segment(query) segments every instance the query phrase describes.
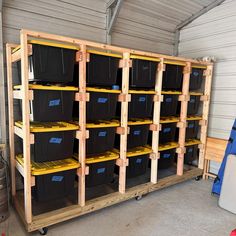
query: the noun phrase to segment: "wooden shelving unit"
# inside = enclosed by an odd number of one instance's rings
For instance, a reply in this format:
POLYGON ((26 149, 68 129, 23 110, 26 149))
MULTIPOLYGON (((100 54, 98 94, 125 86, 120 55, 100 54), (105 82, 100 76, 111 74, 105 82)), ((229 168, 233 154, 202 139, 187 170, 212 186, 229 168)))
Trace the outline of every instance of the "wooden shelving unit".
POLYGON ((25 30, 21 30, 20 35, 20 45, 8 44, 6 48, 7 56, 8 103, 9 107, 9 124, 10 146, 11 175, 12 181, 12 196, 14 200, 14 204, 26 227, 27 231, 33 231, 88 213, 125 201, 129 199, 173 185, 201 175, 203 171, 208 118, 212 75, 213 66, 212 63, 177 57, 170 56, 124 48, 77 39, 44 33, 25 30), (75 100, 79 102, 79 123, 80 129, 76 135, 79 140, 79 160, 80 166, 77 171, 79 181, 78 186, 78 204, 71 205, 60 209, 38 215, 32 215, 32 205, 31 188, 34 184, 34 176, 31 175, 30 154, 30 144, 34 143, 34 136, 30 131, 30 118, 29 101, 33 99, 33 91, 29 89, 28 76, 28 57, 32 52, 32 47, 27 41, 32 38, 46 40, 78 47, 76 59, 79 64, 79 92, 76 93, 75 100), (86 102, 89 101, 89 95, 86 91, 86 63, 89 58, 88 49, 93 49, 118 53, 124 56, 120 61, 120 67, 122 67, 122 84, 121 93, 119 96, 119 102, 121 102, 121 115, 120 126, 118 130, 120 135, 120 157, 116 163, 119 167, 119 191, 92 200, 86 201, 85 188, 85 177, 89 171, 85 163, 86 155, 86 140, 89 136, 86 126, 86 102), (130 188, 126 188, 126 167, 128 164, 127 153, 128 113, 128 108, 131 97, 129 93, 129 70, 132 65, 132 54, 146 59, 151 58, 159 62, 156 77, 153 118, 153 124, 149 127, 152 131, 152 153, 150 154, 151 164, 151 169, 150 182, 130 188), (181 104, 181 111, 178 124, 179 132, 177 169, 176 174, 159 180, 157 175, 158 171, 159 147, 159 130, 161 129, 160 118, 160 109, 163 96, 161 93, 163 72, 166 64, 180 65, 184 66, 184 75, 182 93, 179 97, 181 104), (202 97, 203 103, 203 111, 202 116, 199 120, 201 125, 199 167, 184 168, 185 139, 185 134, 187 122, 187 111, 189 96, 189 81, 192 67, 197 67, 205 70, 205 82, 204 93, 202 97), (21 90, 13 91, 12 72, 12 63, 21 60, 21 68, 22 86, 21 90), (21 132, 14 125, 13 99, 22 99, 22 110, 23 126, 21 132), (14 135, 20 136, 23 140, 23 145, 24 167, 20 168, 15 158, 14 135), (16 168, 24 178, 24 194, 20 194, 16 193, 15 174, 16 168), (18 50, 13 50, 18 47, 18 50))

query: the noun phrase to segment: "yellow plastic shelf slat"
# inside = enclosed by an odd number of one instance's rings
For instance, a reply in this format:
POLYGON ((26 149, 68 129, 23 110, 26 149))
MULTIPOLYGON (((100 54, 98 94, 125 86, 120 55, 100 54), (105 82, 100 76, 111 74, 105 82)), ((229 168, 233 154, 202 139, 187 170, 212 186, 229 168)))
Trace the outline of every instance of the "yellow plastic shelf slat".
POLYGON ((189 116, 188 115, 187 120, 191 121, 192 120, 202 120, 202 117, 200 116, 189 116))
POLYGON ((113 57, 118 58, 122 58, 122 55, 118 54, 105 52, 101 51, 93 50, 87 50, 88 53, 99 55, 113 57))
POLYGON ((118 94, 121 93, 121 90, 115 90, 102 88, 94 87, 88 87, 87 86, 86 91, 90 92, 94 92, 107 93, 114 93, 118 94))
MULTIPOLYGON (((45 85, 33 84, 29 84, 29 89, 36 90, 47 90, 64 91, 78 91, 78 88, 71 86, 66 86, 62 87, 64 86, 45 85)), ((16 85, 15 84, 14 89, 18 89, 17 90, 21 89, 22 85, 16 85)))
MULTIPOLYGON (((86 157, 86 164, 92 164, 102 162, 113 160, 115 160, 119 158, 119 153, 118 153, 115 151, 108 151, 102 154, 93 155, 86 157)), ((77 160, 78 158, 78 154, 74 154, 74 156, 77 160)))
POLYGON ((158 151, 159 149, 159 151, 163 151, 175 148, 178 148, 179 146, 180 145, 176 142, 171 142, 164 144, 160 144, 159 147, 158 151))
POLYGON ((129 94, 155 94, 157 93, 153 90, 129 90, 129 94))
POLYGON ((170 95, 175 94, 173 95, 177 94, 175 95, 180 95, 183 93, 180 91, 162 91, 161 94, 162 94, 166 95, 164 94, 170 95))
MULTIPOLYGON (((31 161, 31 175, 37 176, 49 174, 64 171, 74 169, 76 169, 80 167, 80 164, 75 160, 71 158, 69 158, 67 159, 61 160, 48 162, 38 163, 31 161)), ((16 161, 22 166, 24 166, 24 159, 22 154, 16 156, 16 161)))
POLYGON ((132 126, 133 125, 140 125, 151 124, 154 122, 152 120, 148 119, 131 119, 128 121, 128 125, 132 126))
MULTIPOLYGON (((66 122, 30 122, 30 132, 35 133, 52 132, 61 131, 65 131, 78 130, 80 126, 66 122)), ((19 121, 15 122, 15 124, 17 127, 21 128, 23 127, 23 123, 22 121, 19 121)))
POLYGON ((191 140, 186 140, 185 145, 186 146, 196 145, 201 144, 201 141, 197 139, 189 139, 191 140))
POLYGON ((160 58, 156 58, 152 57, 142 56, 131 54, 130 57, 132 59, 136 59, 145 60, 149 61, 160 62, 160 58))
POLYGON ((174 123, 179 122, 180 118, 179 117, 171 116, 169 117, 162 117, 160 118, 160 122, 161 124, 170 123, 174 123))
POLYGON ((188 94, 196 96, 202 96, 204 94, 200 92, 191 92, 188 94))
POLYGON ((147 146, 139 146, 141 147, 137 147, 132 149, 128 151, 127 152, 127 157, 133 157, 143 155, 150 154, 152 151, 151 147, 147 146))

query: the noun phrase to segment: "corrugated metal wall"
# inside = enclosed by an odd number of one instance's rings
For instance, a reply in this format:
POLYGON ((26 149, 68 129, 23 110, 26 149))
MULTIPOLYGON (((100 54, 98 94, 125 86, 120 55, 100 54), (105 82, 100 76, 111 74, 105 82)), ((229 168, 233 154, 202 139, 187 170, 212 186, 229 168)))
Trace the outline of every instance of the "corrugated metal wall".
POLYGON ((236 0, 227 0, 221 5, 213 9, 194 21, 182 30, 180 35, 179 54, 188 57, 199 57, 208 55, 217 57, 217 61, 215 65, 211 105, 210 112, 209 136, 214 137, 227 139, 229 135, 233 122, 236 117, 236 0))
MULTIPOLYGON (((174 34, 174 30, 178 21, 173 19, 170 17, 162 15, 162 16, 157 12, 149 10, 147 4, 151 5, 151 2, 148 3, 143 1, 127 0, 123 4, 118 17, 117 22, 114 28, 112 35, 112 44, 119 45, 141 50, 157 52, 167 54, 173 54, 174 34)), ((155 7, 156 3, 153 3, 155 7)))
POLYGON ((106 11, 106 4, 104 0, 76 0, 78 1, 70 0, 60 0, 62 1, 54 0, 5 0, 3 3, 3 28, 4 42, 19 42, 19 29, 24 28, 40 31, 48 32, 57 34, 103 42, 107 41, 105 35, 106 19, 105 15, 106 11))

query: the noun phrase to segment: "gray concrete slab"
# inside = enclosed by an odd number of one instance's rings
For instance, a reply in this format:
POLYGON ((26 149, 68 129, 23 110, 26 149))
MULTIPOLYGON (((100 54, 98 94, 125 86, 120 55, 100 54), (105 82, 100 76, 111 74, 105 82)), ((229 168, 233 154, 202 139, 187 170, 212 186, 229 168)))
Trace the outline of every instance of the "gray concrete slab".
MULTIPOLYGON (((108 235, 117 236, 123 235, 128 236, 219 236, 228 236, 233 229, 236 228, 236 216, 218 207, 218 198, 210 194, 212 183, 211 181, 201 181, 197 182, 193 180, 155 192, 146 196, 140 201, 131 200, 127 202, 110 207, 91 214, 87 215, 50 227, 47 236, 63 236, 67 235, 72 236, 104 236, 108 235)), ((0 225, 0 232, 4 229, 8 232, 10 236, 22 236, 29 235, 33 236, 40 235, 36 233, 27 234, 15 212, 12 209, 11 216, 8 221, 0 225)))

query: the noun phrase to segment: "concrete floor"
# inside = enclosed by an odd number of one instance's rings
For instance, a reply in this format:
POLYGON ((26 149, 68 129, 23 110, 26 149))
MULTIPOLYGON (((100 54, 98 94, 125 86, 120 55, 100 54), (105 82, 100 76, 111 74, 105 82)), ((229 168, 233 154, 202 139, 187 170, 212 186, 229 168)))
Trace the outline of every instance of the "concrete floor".
MULTIPOLYGON (((122 235, 127 236, 229 236, 230 232, 236 227, 236 216, 222 209, 217 206, 217 198, 210 195, 210 190, 212 185, 212 181, 201 181, 197 182, 193 180, 152 193, 145 197, 140 201, 131 200, 127 202, 107 208, 91 214, 50 227, 47 236, 63 236, 67 235, 72 236, 108 236, 106 235, 118 236, 122 235)), ((32 236, 39 235, 38 233, 27 234, 14 211, 12 211, 11 216, 8 221, 0 225, 0 233, 8 228, 8 235, 13 236, 21 236, 28 235, 32 236)))

